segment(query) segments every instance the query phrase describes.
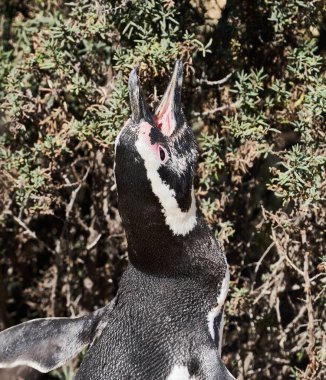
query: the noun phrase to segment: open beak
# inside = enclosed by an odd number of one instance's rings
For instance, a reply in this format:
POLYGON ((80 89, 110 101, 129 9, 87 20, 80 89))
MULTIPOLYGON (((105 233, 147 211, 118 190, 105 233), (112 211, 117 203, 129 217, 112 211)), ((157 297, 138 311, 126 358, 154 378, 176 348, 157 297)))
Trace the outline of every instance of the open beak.
POLYGON ((183 75, 183 65, 181 60, 177 60, 175 64, 173 74, 169 84, 161 101, 159 105, 156 110, 154 119, 158 127, 161 129, 162 133, 168 136, 172 135, 177 129, 177 128, 183 124, 183 115, 181 107, 181 91, 183 75))

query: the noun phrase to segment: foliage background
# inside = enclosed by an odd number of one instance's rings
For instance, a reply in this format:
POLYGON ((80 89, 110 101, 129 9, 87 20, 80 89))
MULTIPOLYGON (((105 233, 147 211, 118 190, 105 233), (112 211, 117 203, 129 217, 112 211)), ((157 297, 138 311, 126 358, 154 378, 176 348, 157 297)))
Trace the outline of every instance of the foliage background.
MULTIPOLYGON (((131 68, 140 63, 140 75, 150 103, 154 106, 162 95, 175 59, 180 56, 185 63, 184 107, 188 120, 195 130, 200 146, 196 192, 204 214, 225 249, 231 269, 231 286, 226 307, 223 359, 232 373, 240 379, 322 379, 325 375, 326 352, 325 315, 326 256, 325 249, 325 120, 326 98, 325 73, 325 34, 326 6, 323 0, 304 1, 298 0, 229 0, 223 12, 224 0, 99 1, 79 0, 70 3, 59 0, 1 0, 0 5, 0 307, 0 329, 5 328, 32 318, 54 316, 73 316, 103 306, 114 296, 122 272, 127 262, 127 245, 118 214, 113 175, 114 138, 129 114, 126 83, 131 68)), ((71 379, 78 362, 78 358, 62 369, 41 377, 34 371, 23 368, 1 372, 1 379, 71 379)))

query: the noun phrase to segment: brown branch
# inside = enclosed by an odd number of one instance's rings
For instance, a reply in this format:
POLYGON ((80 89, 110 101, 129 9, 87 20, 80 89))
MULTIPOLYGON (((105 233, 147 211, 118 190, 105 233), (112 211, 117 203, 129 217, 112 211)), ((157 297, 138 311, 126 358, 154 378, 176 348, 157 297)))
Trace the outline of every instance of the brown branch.
POLYGON ((253 290, 256 282, 256 278, 259 268, 262 263, 264 259, 273 247, 275 245, 275 241, 273 241, 267 248, 262 255, 258 261, 255 267, 254 276, 254 278, 251 289, 253 290))
POLYGON ((37 236, 35 232, 30 229, 21 219, 9 213, 12 216, 16 223, 20 225, 30 237, 34 239, 39 241, 45 248, 53 254, 55 254, 54 250, 50 247, 42 240, 37 236))
POLYGON ((262 286, 254 291, 255 293, 259 291, 260 291, 258 296, 254 299, 253 304, 253 305, 257 304, 259 300, 267 294, 271 286, 274 285, 277 276, 276 275, 280 267, 280 266, 284 260, 284 258, 282 257, 274 264, 273 265, 275 266, 272 272, 269 276, 268 280, 266 280, 262 286))
POLYGON ((275 231, 272 227, 272 234, 273 240, 275 243, 275 245, 280 257, 284 257, 290 266, 298 273, 302 276, 304 276, 304 275, 303 271, 294 264, 288 256, 286 252, 283 248, 279 243, 275 233, 275 231))
MULTIPOLYGON (((66 212, 65 214, 66 218, 61 232, 60 237, 56 242, 55 255, 55 259, 54 272, 53 283, 51 293, 51 305, 50 312, 53 317, 57 314, 57 293, 61 282, 60 275, 64 260, 66 259, 67 255, 63 255, 66 246, 65 241, 65 235, 69 221, 70 217, 72 211, 78 194, 89 174, 90 168, 88 167, 85 174, 82 179, 81 179, 77 188, 72 191, 68 205, 66 207, 66 212)), ((70 287, 68 282, 67 287, 67 307, 70 308, 70 287)), ((70 266, 68 261, 68 275, 69 277, 70 266)))
POLYGON ((97 237, 90 243, 85 247, 87 248, 85 249, 90 250, 95 247, 102 236, 102 235, 100 232, 97 237))
POLYGON ((236 103, 226 104, 216 108, 201 112, 192 112, 192 115, 197 116, 205 116, 209 115, 229 109, 233 108, 237 108, 239 107, 239 103, 238 102, 234 102, 236 103))
POLYGON ((294 319, 287 325, 285 329, 281 332, 279 342, 280 340, 280 345, 283 349, 284 348, 284 344, 286 339, 288 338, 288 334, 294 327, 299 321, 302 317, 303 316, 306 309, 305 306, 302 306, 302 307, 294 319))
POLYGON ((309 274, 309 258, 310 254, 307 248, 306 233, 303 229, 301 232, 301 236, 304 249, 304 267, 303 274, 305 286, 306 300, 306 305, 308 317, 308 333, 309 341, 308 346, 306 350, 313 368, 315 367, 315 359, 316 361, 314 350, 315 345, 314 322, 314 316, 313 303, 311 293, 311 286, 309 274))
POLYGON ((90 170, 90 168, 88 168, 84 176, 76 189, 72 191, 71 197, 69 203, 66 208, 66 222, 69 220, 70 214, 72 210, 74 204, 76 200, 77 195, 85 181, 86 180, 90 170))
POLYGON ((226 83, 228 80, 233 74, 234 73, 230 73, 223 78, 219 80, 214 81, 210 81, 206 79, 202 78, 203 79, 196 79, 196 82, 200 84, 206 84, 211 86, 220 85, 226 83))

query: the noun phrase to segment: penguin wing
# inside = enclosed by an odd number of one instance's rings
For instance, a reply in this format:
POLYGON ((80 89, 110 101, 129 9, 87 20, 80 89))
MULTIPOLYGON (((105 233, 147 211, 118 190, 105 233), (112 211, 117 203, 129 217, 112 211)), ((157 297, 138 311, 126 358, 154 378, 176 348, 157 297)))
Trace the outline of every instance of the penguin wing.
POLYGON ((47 318, 37 319, 17 325, 1 332, 0 335, 0 368, 9 368, 21 365, 25 365, 33 368, 43 373, 48 372, 60 366, 77 355, 101 333, 107 322, 106 315, 114 309, 114 299, 108 305, 88 315, 76 318, 47 318))

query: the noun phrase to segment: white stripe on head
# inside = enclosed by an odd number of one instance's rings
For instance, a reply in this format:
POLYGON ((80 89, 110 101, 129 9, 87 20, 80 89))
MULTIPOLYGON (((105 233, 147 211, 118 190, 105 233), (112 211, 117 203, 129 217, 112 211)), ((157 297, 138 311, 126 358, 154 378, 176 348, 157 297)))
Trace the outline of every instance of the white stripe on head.
POLYGON ((166 223, 175 235, 185 235, 191 231, 195 226, 197 222, 196 215, 196 205, 194 193, 194 189, 192 187, 191 198, 191 206, 189 210, 185 212, 181 211, 176 199, 176 193, 168 184, 163 181, 158 172, 161 163, 153 153, 153 151, 148 144, 143 134, 141 132, 135 145, 138 152, 144 161, 144 164, 147 172, 147 176, 151 184, 153 193, 157 196, 162 207, 166 223))

